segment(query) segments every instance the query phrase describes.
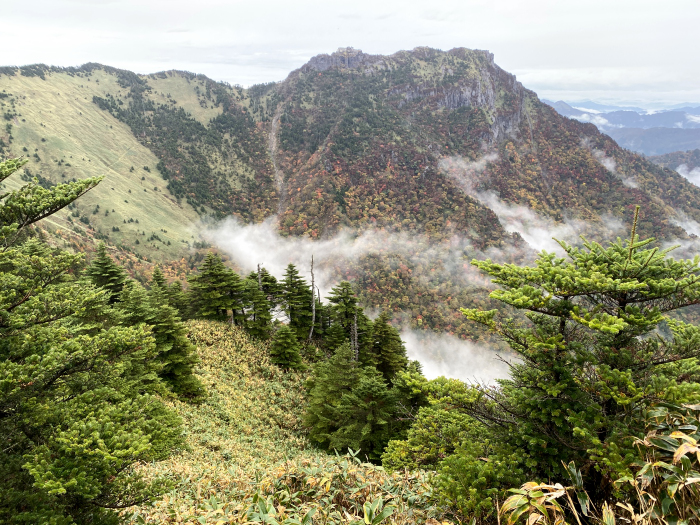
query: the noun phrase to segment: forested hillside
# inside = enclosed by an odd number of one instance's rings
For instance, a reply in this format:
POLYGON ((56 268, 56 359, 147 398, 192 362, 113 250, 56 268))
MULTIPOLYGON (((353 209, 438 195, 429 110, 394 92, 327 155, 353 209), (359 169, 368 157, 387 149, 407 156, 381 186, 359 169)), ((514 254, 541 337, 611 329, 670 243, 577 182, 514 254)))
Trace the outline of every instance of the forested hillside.
POLYGON ((639 232, 669 240, 687 237, 677 219, 700 221, 700 190, 684 178, 622 148, 591 125, 564 118, 495 64, 491 53, 460 48, 444 52, 424 47, 380 57, 349 48, 318 56, 281 82, 243 88, 215 82, 201 75, 175 71, 143 76, 97 64, 65 69, 37 65, 0 71, 5 130, 1 140, 4 153, 30 157, 26 179, 36 176, 47 186, 83 173, 107 173, 107 182, 50 224, 57 243, 73 244, 78 250, 89 250, 100 239, 129 259, 132 272, 148 276, 152 260, 164 263, 168 276, 183 278, 202 257, 190 251, 201 246, 199 219, 208 222, 231 215, 248 224, 276 215, 279 235, 329 238, 341 230, 405 233, 432 250, 428 261, 389 249, 338 264, 333 270, 338 277, 352 280, 365 305, 388 308, 411 323, 474 338, 482 337, 454 313, 457 305, 488 305, 482 281, 460 270, 471 257, 485 254, 518 261, 540 247, 527 229, 534 224, 545 239, 565 228, 571 241, 580 233, 623 232, 635 205, 642 205, 639 232))
MULTIPOLYGON (((598 172, 601 184, 618 181, 617 209, 609 209, 606 193, 558 191, 570 207, 538 203, 535 182, 507 199, 509 166, 527 152, 536 160, 547 136, 533 131, 529 142, 517 134, 526 109, 500 102, 485 112, 483 157, 442 155, 434 171, 410 175, 409 166, 390 154, 382 177, 402 182, 389 189, 376 187, 355 202, 350 191, 372 183, 343 172, 339 121, 298 172, 285 173, 293 156, 308 154, 281 146, 282 114, 247 121, 258 130, 270 125, 269 150, 283 235, 261 240, 273 244, 302 235, 326 240, 342 226, 372 233, 381 246, 345 262, 330 244, 308 240, 314 246, 329 246, 335 278, 350 275, 321 297, 312 260, 310 283, 291 262, 277 277, 260 265, 247 275, 231 268, 214 251, 187 261, 187 286, 155 264, 145 286, 135 280, 102 242, 89 257, 54 246, 59 232, 40 225, 63 210, 80 210, 78 201, 106 183, 103 176, 57 183, 21 170, 32 160, 13 158, 0 163, 0 179, 11 189, 0 197, 0 429, 7 443, 0 450, 0 523, 178 523, 363 524, 510 523, 615 523, 618 518, 643 525, 693 523, 699 518, 700 327, 673 316, 700 304, 700 259, 674 260, 665 244, 695 218, 696 188, 676 173, 629 154, 584 127, 562 144, 560 181, 578 174, 581 188, 598 172), (474 338, 488 334, 513 353, 507 377, 490 384, 424 376, 420 363, 411 360, 392 318, 404 312, 414 321, 474 338), (303 174, 323 191, 336 179, 349 181, 332 214, 320 213, 299 231, 287 220, 304 212, 305 201, 293 193, 303 174), (556 217, 600 238, 556 245, 564 257, 545 251, 531 258, 538 239, 528 227, 512 228, 515 218, 539 224, 547 236, 562 231, 556 217), (351 204, 393 192, 392 203, 383 222, 350 216, 351 204), (451 236, 445 235, 448 191, 462 198, 451 236), (570 169, 566 162, 588 156, 606 171, 570 169), (480 281, 468 272, 464 255, 476 254, 480 281), (444 191, 428 205, 419 201, 439 188, 444 191), (647 205, 626 212, 633 196, 647 205), (658 228, 662 241, 638 233, 658 228), (339 167, 331 174, 324 164, 330 157, 339 167), (364 307, 381 306, 374 320, 364 307), (485 259, 490 253, 515 264, 485 259), (631 222, 624 238, 614 233, 631 222)), ((119 102, 95 96, 99 111, 140 130, 143 145, 187 163, 195 157, 196 145, 173 144, 169 128, 153 127, 148 101, 138 100, 141 110, 121 112, 119 102)), ((221 188, 239 195, 239 220, 253 220, 264 203, 251 196, 267 179, 255 176, 221 188)), ((341 58, 346 68, 368 58, 346 50, 343 57, 319 57, 310 66, 321 76, 341 58)), ((160 160, 161 177, 197 186, 197 172, 185 170, 179 181, 160 160)), ((92 227, 72 230, 87 242, 111 237, 92 227)), ((384 101, 387 130, 403 106, 384 101)), ((356 168, 373 166, 358 150, 356 168)), ((188 202, 206 215, 194 191, 188 202)), ((556 121, 559 137, 566 135, 567 121, 556 121)), ((180 185, 171 185, 175 206, 180 185)))
POLYGON ((656 156, 648 157, 653 162, 661 166, 672 169, 677 169, 680 165, 685 165, 688 170, 692 170, 700 166, 700 149, 693 149, 695 150, 683 151, 679 151, 656 156))

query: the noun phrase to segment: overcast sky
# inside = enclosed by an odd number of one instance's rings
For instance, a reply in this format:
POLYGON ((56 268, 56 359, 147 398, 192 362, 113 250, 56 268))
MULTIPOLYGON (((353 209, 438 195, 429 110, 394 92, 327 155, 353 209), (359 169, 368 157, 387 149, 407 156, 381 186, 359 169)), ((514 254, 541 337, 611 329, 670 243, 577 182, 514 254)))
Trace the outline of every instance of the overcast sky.
POLYGON ((68 67, 92 61, 144 73, 175 69, 204 73, 211 78, 244 85, 281 80, 316 54, 332 52, 341 46, 352 46, 372 54, 386 54, 423 45, 446 50, 459 46, 493 51, 497 64, 516 75, 521 82, 544 98, 571 100, 591 99, 602 102, 633 103, 650 107, 687 101, 700 105, 700 47, 698 36, 700 21, 700 0, 483 0, 437 1, 350 0, 346 1, 122 0, 3 0, 0 65, 21 65, 40 62, 68 67))

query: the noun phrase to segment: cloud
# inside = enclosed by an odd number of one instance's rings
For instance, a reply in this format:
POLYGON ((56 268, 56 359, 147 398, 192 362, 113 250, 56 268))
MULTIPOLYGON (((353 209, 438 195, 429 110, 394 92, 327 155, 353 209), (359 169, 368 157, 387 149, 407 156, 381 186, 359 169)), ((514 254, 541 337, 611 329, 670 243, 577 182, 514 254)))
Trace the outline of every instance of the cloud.
POLYGON ((464 191, 471 196, 474 192, 475 187, 479 181, 479 176, 486 168, 489 163, 496 162, 499 158, 497 153, 492 152, 485 155, 479 159, 472 161, 465 159, 460 156, 445 157, 440 160, 438 167, 447 175, 457 182, 464 191))
POLYGON ((311 256, 314 256, 316 281, 324 297, 339 280, 339 276, 351 265, 367 255, 377 254, 388 260, 394 256, 400 256, 417 267, 435 269, 435 271, 415 276, 423 283, 441 279, 449 274, 451 282, 466 285, 487 286, 490 281, 467 262, 474 258, 489 258, 500 261, 513 260, 507 250, 490 250, 484 253, 473 248, 469 239, 456 235, 441 244, 431 241, 427 236, 382 230, 369 229, 360 232, 347 229, 330 238, 312 241, 309 237, 280 237, 277 228, 277 217, 270 217, 260 224, 243 224, 232 218, 201 228, 201 236, 222 250, 245 272, 254 271, 259 263, 277 277, 281 277, 289 263, 295 264, 308 281, 311 256))
MULTIPOLYGON (((227 254, 245 273, 255 270, 259 263, 279 279, 290 262, 296 266, 309 283, 310 276, 309 270, 311 255, 314 255, 316 282, 323 297, 327 297, 330 289, 338 283, 343 270, 367 255, 380 254, 385 262, 397 255, 414 266, 416 283, 434 289, 448 281, 460 287, 473 286, 490 287, 490 280, 468 262, 471 258, 502 260, 512 256, 506 249, 493 249, 484 253, 472 248, 469 240, 456 235, 446 242, 436 244, 424 236, 399 232, 389 232, 381 230, 367 230, 362 232, 342 231, 332 238, 314 241, 303 237, 282 237, 278 234, 276 216, 258 224, 243 224, 231 218, 204 228, 201 235, 227 254)), ((432 378, 440 375, 465 380, 491 381, 495 378, 507 376, 508 367, 497 359, 496 353, 485 345, 468 342, 452 336, 414 330, 406 327, 401 331, 410 357, 421 362, 427 377, 432 378)), ((376 317, 380 310, 370 308, 366 311, 370 317, 376 317)), ((408 314, 399 317, 408 320, 408 314)))
MULTIPOLYGON (((583 107, 571 106, 575 109, 585 112, 589 114, 598 115, 596 114, 606 113, 603 111, 597 110, 583 107)), ((604 119, 606 123, 608 123, 608 121, 604 119)))
POLYGON ((584 140, 582 143, 584 147, 590 149, 593 156, 607 170, 611 173, 626 186, 629 188, 636 188, 640 187, 634 177, 629 177, 617 171, 617 164, 613 158, 606 156, 604 152, 594 148, 591 148, 589 142, 584 140))
MULTIPOLYGON (((573 244, 578 243, 580 235, 588 235, 604 232, 616 232, 622 228, 622 222, 618 219, 609 216, 601 217, 602 222, 597 224, 574 219, 566 219, 562 222, 557 222, 548 217, 542 216, 527 207, 503 201, 495 192, 477 190, 483 172, 487 170, 488 164, 497 160, 498 155, 491 153, 475 161, 469 161, 459 156, 442 158, 438 166, 450 177, 458 183, 465 193, 477 200, 494 212, 505 230, 512 233, 516 232, 537 252, 544 250, 562 254, 562 249, 554 238, 573 244)), ((608 168, 615 169, 614 160, 599 156, 599 160, 606 163, 608 168)))
POLYGON ((454 336, 404 328, 401 332, 401 337, 405 344, 409 358, 419 361, 423 368, 424 375, 430 380, 440 376, 459 379, 466 382, 494 383, 496 379, 509 377, 509 365, 503 361, 514 362, 518 359, 510 354, 499 355, 495 350, 485 345, 466 341, 454 336))
MULTIPOLYGON (((673 223, 682 228, 688 233, 700 237, 700 224, 696 221, 690 218, 686 215, 679 212, 677 218, 672 220, 673 223)), ((674 244, 679 241, 673 241, 674 244)))
POLYGON ((700 167, 696 167, 690 170, 686 164, 680 164, 676 169, 676 171, 690 182, 696 186, 700 186, 700 167))
POLYGON ((589 113, 584 113, 586 114, 571 117, 582 122, 586 122, 591 123, 601 128, 612 127, 618 127, 611 124, 608 120, 603 117, 589 113))
POLYGON ((700 115, 694 115, 686 114, 686 120, 693 123, 697 123, 700 124, 700 115))

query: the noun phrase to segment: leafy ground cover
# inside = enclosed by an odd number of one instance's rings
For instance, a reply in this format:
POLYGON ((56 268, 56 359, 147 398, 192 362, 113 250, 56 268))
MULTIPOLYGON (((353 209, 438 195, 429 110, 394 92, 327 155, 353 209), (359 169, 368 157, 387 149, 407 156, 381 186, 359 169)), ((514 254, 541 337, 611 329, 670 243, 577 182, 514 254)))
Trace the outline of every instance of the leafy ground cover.
POLYGON ((197 346, 200 363, 196 374, 210 393, 201 405, 192 405, 173 400, 167 402, 183 419, 188 450, 165 462, 142 467, 147 476, 166 476, 173 484, 173 489, 153 506, 129 509, 127 513, 134 523, 308 523, 439 523, 434 519, 441 519, 440 509, 433 505, 428 472, 396 472, 389 474, 382 467, 362 462, 360 453, 334 457, 309 446, 301 421, 306 403, 303 386, 308 372, 284 372, 270 362, 268 343, 250 339, 243 331, 224 323, 205 321, 189 321, 189 338, 197 346))

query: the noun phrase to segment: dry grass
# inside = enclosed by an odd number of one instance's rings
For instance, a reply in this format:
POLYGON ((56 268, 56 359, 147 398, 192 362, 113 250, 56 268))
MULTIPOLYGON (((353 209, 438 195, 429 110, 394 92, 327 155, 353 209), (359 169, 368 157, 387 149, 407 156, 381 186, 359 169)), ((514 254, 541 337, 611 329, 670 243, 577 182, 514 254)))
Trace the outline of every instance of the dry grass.
POLYGON ((270 363, 266 344, 250 340, 245 333, 222 323, 194 321, 189 323, 190 337, 197 347, 201 361, 197 374, 209 390, 209 397, 202 405, 194 406, 175 401, 169 404, 183 418, 189 450, 163 463, 147 466, 143 470, 149 477, 163 475, 172 480, 175 488, 155 505, 128 511, 135 523, 295 523, 312 512, 309 523, 351 523, 365 518, 365 504, 383 502, 377 508, 394 507, 393 514, 381 523, 424 523, 440 514, 430 502, 431 491, 428 472, 387 474, 381 467, 363 463, 357 458, 332 456, 310 447, 300 421, 305 407, 303 383, 307 373, 292 372, 285 373, 270 363))

